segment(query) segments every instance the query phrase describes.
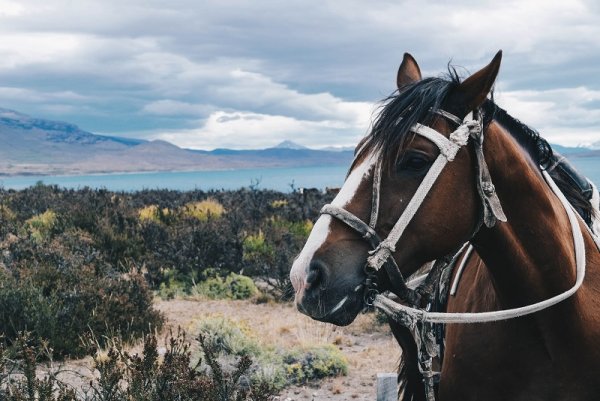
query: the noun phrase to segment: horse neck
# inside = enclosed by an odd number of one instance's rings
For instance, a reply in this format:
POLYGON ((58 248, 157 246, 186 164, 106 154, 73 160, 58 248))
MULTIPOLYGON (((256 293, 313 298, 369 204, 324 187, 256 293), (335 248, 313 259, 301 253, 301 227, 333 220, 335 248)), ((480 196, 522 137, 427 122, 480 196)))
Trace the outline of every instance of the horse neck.
POLYGON ((544 181, 540 171, 530 157, 517 143, 513 138, 496 123, 492 123, 486 131, 484 152, 496 190, 508 220, 506 223, 497 223, 492 229, 482 228, 474 239, 473 243, 490 271, 496 292, 501 303, 508 307, 518 306, 546 299, 568 289, 575 282, 575 265, 573 240, 568 218, 561 203, 554 195, 544 181))

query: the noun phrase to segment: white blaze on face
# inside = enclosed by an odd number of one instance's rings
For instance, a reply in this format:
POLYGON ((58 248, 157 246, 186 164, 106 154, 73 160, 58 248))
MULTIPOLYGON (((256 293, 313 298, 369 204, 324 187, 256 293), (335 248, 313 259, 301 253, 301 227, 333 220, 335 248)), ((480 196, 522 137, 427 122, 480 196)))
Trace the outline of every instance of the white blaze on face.
MULTIPOLYGON (((330 233, 330 225, 332 217, 329 215, 321 215, 315 224, 303 249, 293 264, 290 274, 291 280, 295 290, 297 292, 304 287, 309 265, 316 251, 323 245, 330 233)), ((377 159, 376 155, 371 154, 355 167, 348 177, 337 195, 331 204, 343 208, 352 201, 361 183, 369 177, 377 159)))

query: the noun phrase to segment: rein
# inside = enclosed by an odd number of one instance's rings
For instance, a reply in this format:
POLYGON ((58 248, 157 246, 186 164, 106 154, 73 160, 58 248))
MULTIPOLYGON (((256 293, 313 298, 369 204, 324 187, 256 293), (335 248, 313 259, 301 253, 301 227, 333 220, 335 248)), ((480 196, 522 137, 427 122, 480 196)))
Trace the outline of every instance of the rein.
POLYGON ((571 226, 575 250, 577 281, 569 290, 543 301, 521 307, 492 312, 462 313, 434 312, 429 309, 442 286, 447 288, 451 270, 465 246, 434 262, 431 268, 414 290, 409 287, 392 256, 398 241, 446 165, 453 161, 460 148, 467 145, 470 139, 474 145, 477 164, 476 184, 483 206, 482 217, 474 233, 484 224, 488 227, 493 227, 497 221, 507 221, 492 181, 483 153, 483 128, 480 113, 471 113, 463 120, 443 110, 433 111, 458 124, 458 128, 450 134, 448 138, 431 128, 417 123, 410 129, 413 133, 423 136, 438 146, 440 152, 407 206, 385 240, 381 240, 375 231, 379 208, 379 198, 381 181, 382 155, 376 162, 373 177, 373 191, 371 213, 369 225, 345 209, 329 204, 324 206, 320 213, 331 215, 361 234, 372 248, 364 268, 366 275, 364 295, 366 305, 379 308, 392 319, 410 330, 417 346, 419 369, 423 377, 426 400, 435 401, 435 384, 440 372, 433 372, 433 358, 441 357, 440 345, 435 336, 435 324, 460 323, 477 323, 511 319, 540 311, 561 302, 575 293, 583 283, 585 272, 585 246, 582 233, 574 210, 547 172, 542 170, 542 175, 565 209, 571 226), (393 291, 406 305, 394 301, 387 296, 379 293, 376 277, 382 266, 389 279, 393 291))

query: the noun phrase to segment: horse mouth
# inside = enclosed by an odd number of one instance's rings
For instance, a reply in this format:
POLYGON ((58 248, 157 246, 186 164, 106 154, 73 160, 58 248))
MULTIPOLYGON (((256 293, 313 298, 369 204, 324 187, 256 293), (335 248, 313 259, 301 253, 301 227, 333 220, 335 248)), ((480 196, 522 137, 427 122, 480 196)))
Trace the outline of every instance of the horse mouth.
POLYGON ((307 309, 302 303, 297 303, 297 307, 299 311, 315 320, 323 322, 330 323, 340 326, 346 326, 353 322, 356 317, 363 307, 363 303, 360 298, 355 297, 354 294, 348 294, 341 298, 340 300, 327 310, 319 310, 320 313, 316 313, 307 309))

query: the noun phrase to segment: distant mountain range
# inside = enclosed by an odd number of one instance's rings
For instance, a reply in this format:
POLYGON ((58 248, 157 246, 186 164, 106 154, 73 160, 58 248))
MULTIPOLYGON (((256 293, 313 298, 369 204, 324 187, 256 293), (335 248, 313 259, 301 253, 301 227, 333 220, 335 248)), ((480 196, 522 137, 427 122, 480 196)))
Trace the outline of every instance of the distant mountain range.
MULTIPOLYGON (((98 135, 85 131, 73 124, 34 118, 12 110, 0 109, 0 175, 45 175, 164 171, 181 171, 250 168, 349 165, 353 155, 353 148, 331 147, 319 150, 311 149, 290 141, 285 141, 274 147, 265 149, 247 150, 217 149, 211 151, 184 149, 170 143, 158 140, 150 141, 109 136, 98 135)), ((598 149, 586 148, 569 148, 557 145, 552 146, 559 152, 570 157, 600 156, 600 143, 596 143, 598 149)))
POLYGON ((212 170, 246 168, 348 165, 352 159, 352 151, 344 150, 316 150, 307 148, 290 141, 285 141, 272 148, 253 150, 216 149, 211 151, 184 149, 170 143, 158 140, 150 141, 98 135, 83 130, 73 124, 34 118, 12 110, 0 109, 0 175, 49 175, 156 171, 212 170))

